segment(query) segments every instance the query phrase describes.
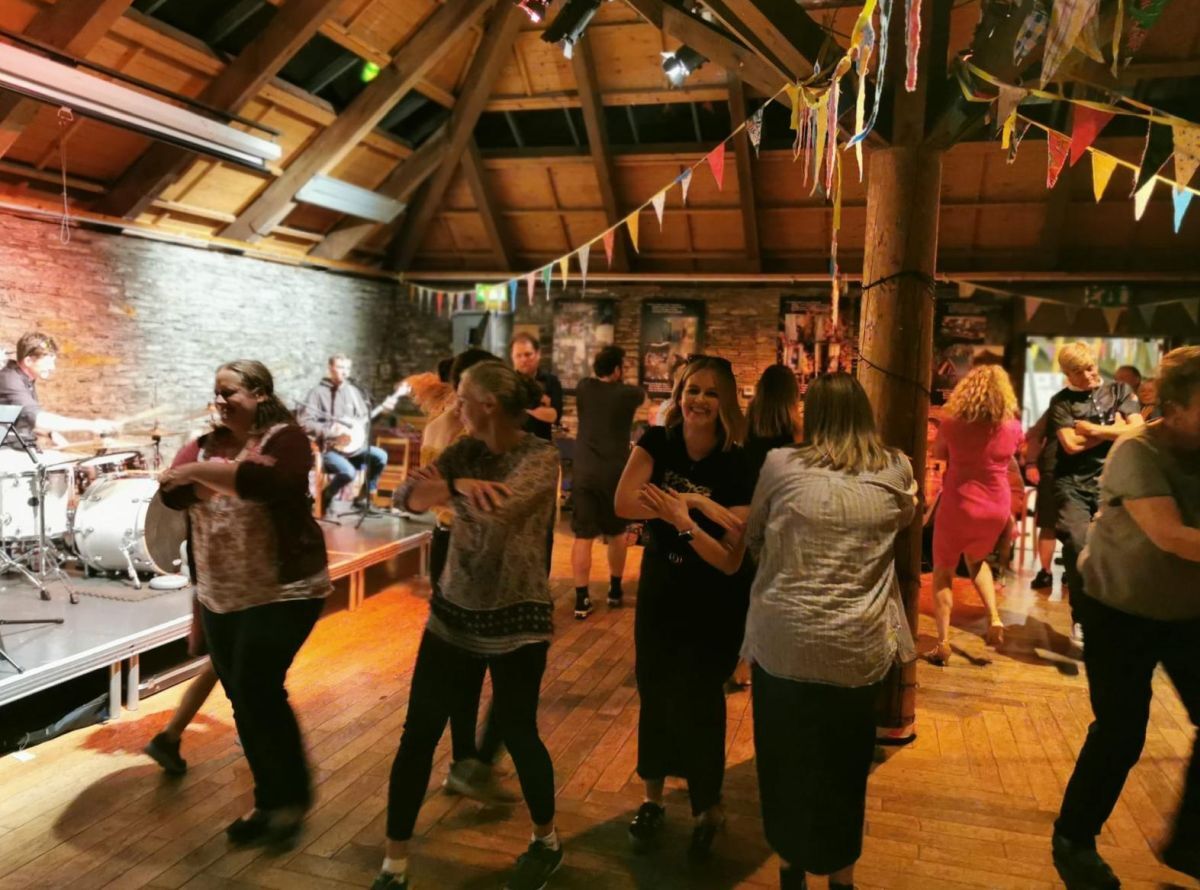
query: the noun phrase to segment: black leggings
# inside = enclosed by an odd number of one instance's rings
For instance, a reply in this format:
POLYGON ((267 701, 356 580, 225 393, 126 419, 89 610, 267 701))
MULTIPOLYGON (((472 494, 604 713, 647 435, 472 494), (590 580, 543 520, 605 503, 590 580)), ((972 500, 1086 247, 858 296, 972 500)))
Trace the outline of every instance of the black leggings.
POLYGON ((492 720, 512 756, 524 797, 535 825, 551 824, 555 814, 553 764, 537 730, 537 710, 541 680, 545 669, 548 643, 530 644, 502 656, 478 657, 426 631, 418 652, 411 685, 407 718, 400 745, 391 770, 388 799, 387 836, 394 841, 409 840, 429 783, 434 753, 452 711, 463 706, 464 701, 477 701, 484 671, 491 671, 494 694, 494 710, 492 720))
POLYGON ((324 599, 305 599, 270 603, 228 613, 215 613, 201 606, 201 616, 212 664, 232 704, 236 728, 254 780, 254 806, 261 811, 296 806, 307 809, 312 801, 311 780, 299 727, 289 703, 284 682, 291 663, 318 620, 324 605, 324 599))

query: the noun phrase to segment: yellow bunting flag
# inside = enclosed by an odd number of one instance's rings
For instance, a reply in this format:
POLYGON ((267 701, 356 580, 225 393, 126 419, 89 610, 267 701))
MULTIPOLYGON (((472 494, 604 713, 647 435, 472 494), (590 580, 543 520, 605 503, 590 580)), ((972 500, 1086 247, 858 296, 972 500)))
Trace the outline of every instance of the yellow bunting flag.
POLYGON ((1140 220, 1143 216, 1152 194, 1158 177, 1152 177, 1134 194, 1134 204, 1135 220, 1140 220))
POLYGON ((558 260, 563 285, 565 289, 568 282, 569 274, 569 264, 570 260, 569 255, 565 255, 558 260))
POLYGON ((813 167, 815 172, 812 193, 815 194, 821 179, 820 171, 824 168, 824 158, 828 136, 828 112, 829 92, 826 92, 819 100, 816 111, 817 129, 813 167))
POLYGON ((640 252, 638 244, 638 231, 640 209, 628 215, 625 219, 625 221, 634 250, 640 252))
POLYGON ((1096 202, 1101 200, 1115 170, 1118 162, 1114 157, 1099 151, 1091 150, 1093 189, 1096 202))

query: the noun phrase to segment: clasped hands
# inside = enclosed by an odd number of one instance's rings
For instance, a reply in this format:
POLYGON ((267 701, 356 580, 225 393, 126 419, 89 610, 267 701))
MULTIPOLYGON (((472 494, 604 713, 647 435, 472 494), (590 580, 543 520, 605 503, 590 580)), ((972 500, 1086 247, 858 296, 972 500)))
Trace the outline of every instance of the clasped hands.
POLYGON ((690 510, 695 509, 731 534, 738 535, 744 532, 745 523, 731 511, 703 495, 696 493, 683 493, 647 482, 639 491, 638 498, 642 506, 654 513, 655 517, 669 523, 681 532, 693 528, 695 524, 690 515, 690 510))
MULTIPOLYGON (((500 482, 458 477, 453 480, 450 495, 458 494, 466 499, 469 505, 485 513, 489 513, 499 509, 512 494, 511 488, 500 482)), ((420 481, 437 481, 445 479, 434 465, 430 465, 410 471, 410 478, 420 481)))

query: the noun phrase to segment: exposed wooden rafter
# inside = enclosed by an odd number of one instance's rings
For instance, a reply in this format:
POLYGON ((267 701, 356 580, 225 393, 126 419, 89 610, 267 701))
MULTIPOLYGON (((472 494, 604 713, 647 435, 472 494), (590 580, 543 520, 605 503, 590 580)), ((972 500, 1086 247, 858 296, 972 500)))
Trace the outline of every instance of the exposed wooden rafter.
MULTIPOLYGON (((754 161, 752 155, 752 144, 747 130, 743 127, 734 140, 739 197, 748 271, 759 272, 762 267, 757 208, 755 193, 754 161)), ((729 104, 732 121, 742 121, 748 118, 744 86, 740 79, 731 74, 729 85, 729 104)))
POLYGON ((811 72, 829 38, 825 31, 799 6, 792 0, 704 0, 706 4, 728 29, 770 61, 784 69, 796 81, 806 78, 811 72))
POLYGON ((410 210, 389 247, 388 254, 391 268, 402 270, 409 267, 430 223, 439 209, 448 187, 459 166, 464 151, 473 138, 474 128, 485 106, 496 76, 510 52, 524 15, 513 3, 503 2, 497 5, 463 82, 467 85, 457 100, 448 125, 446 145, 441 164, 426 184, 419 199, 410 210))
POLYGON ((225 237, 250 242, 266 235, 294 208, 294 196, 312 176, 327 172, 349 154, 386 114, 444 55, 460 35, 474 24, 492 0, 448 0, 422 25, 391 62, 309 146, 290 162, 285 172, 239 215, 238 220, 221 234, 225 237))
MULTIPOLYGON (((439 166, 446 146, 446 128, 442 127, 409 157, 398 165, 376 191, 385 196, 406 202, 439 166)), ((346 219, 333 228, 309 254, 328 259, 342 260, 361 244, 382 227, 378 224, 362 220, 346 219)))
POLYGON ((496 204, 475 140, 471 139, 463 152, 461 167, 473 197, 491 246, 498 268, 508 270, 515 268, 513 251, 506 231, 503 227, 501 218, 497 210, 496 204))
MULTIPOLYGON (((589 147, 608 226, 615 225, 623 216, 615 186, 615 171, 609 147, 607 128, 590 40, 585 35, 574 47, 572 65, 576 80, 587 136, 589 147)), ((613 270, 623 271, 629 268, 629 255, 625 240, 627 235, 619 233, 614 243, 613 270)))
MULTIPOLYGON (((321 24, 340 4, 340 0, 290 0, 264 29, 223 72, 214 79, 200 96, 202 102, 235 113, 252 99, 313 36, 321 24)), ((162 143, 155 143, 122 175, 106 198, 96 209, 100 213, 131 218, 146 210, 185 169, 194 156, 188 151, 162 143)))
MULTIPOLYGON (((83 57, 94 47, 131 4, 132 0, 60 0, 55 5, 44 8, 35 16, 24 32, 24 36, 64 51, 72 56, 83 57)), ((40 108, 38 103, 13 93, 0 92, 0 158, 4 157, 40 108)))

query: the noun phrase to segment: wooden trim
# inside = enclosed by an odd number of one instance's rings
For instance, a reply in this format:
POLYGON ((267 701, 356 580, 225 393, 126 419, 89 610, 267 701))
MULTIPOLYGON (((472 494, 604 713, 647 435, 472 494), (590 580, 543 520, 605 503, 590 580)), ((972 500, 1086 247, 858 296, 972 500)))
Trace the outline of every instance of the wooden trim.
MULTIPOLYGON (((742 224, 747 260, 750 271, 760 271, 762 267, 755 187, 753 148, 748 132, 744 128, 734 139, 738 187, 742 224)), ((731 73, 729 87, 729 103, 732 121, 746 120, 748 116, 744 88, 741 79, 731 73)))
POLYGON ((476 143, 472 138, 463 152, 461 168, 473 196, 485 230, 492 245, 492 251, 499 268, 510 270, 515 268, 512 247, 506 234, 502 227, 492 191, 488 183, 476 143))
POLYGON ((251 242, 267 235, 292 208, 295 194, 314 175, 326 173, 350 153, 398 101, 435 65, 454 44, 456 39, 482 15, 491 0, 448 0, 424 23, 392 61, 351 103, 339 117, 290 163, 285 172, 240 214, 237 221, 222 234, 226 237, 251 242))

